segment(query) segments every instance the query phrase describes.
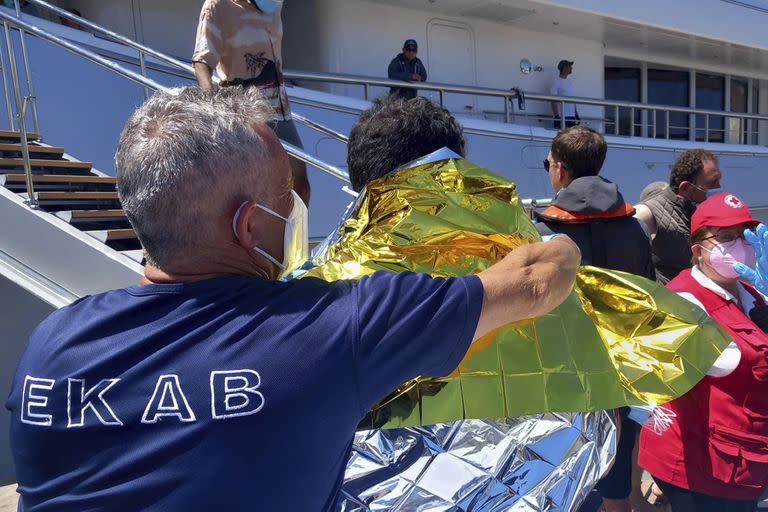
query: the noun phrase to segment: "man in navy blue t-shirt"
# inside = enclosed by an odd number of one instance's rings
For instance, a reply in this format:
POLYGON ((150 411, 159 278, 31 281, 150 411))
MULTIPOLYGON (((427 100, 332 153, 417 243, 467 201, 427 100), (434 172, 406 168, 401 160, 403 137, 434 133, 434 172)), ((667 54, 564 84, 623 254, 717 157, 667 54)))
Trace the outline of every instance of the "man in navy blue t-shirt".
POLYGON ((476 276, 447 279, 412 273, 376 273, 357 282, 326 283, 312 278, 288 283, 275 280, 294 268, 307 253, 306 208, 293 190, 287 155, 268 126, 268 107, 256 91, 231 88, 212 95, 193 89, 155 95, 127 121, 116 155, 118 186, 123 206, 145 249, 147 263, 143 285, 87 297, 50 315, 33 334, 19 365, 6 406, 12 411, 11 436, 23 511, 332 510, 338 495, 355 428, 374 402, 414 375, 445 376, 455 368, 473 340, 505 323, 546 313, 564 300, 571 288, 579 258, 578 248, 566 237, 519 248, 501 262, 476 276))

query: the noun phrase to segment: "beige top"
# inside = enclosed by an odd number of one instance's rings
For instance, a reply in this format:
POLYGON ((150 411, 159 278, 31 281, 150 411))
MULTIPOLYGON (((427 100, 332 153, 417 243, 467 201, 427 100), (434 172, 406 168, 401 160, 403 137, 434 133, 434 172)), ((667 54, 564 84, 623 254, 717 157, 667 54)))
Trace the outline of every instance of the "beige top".
POLYGON ((193 61, 206 63, 213 69, 217 70, 219 77, 224 81, 239 80, 253 80, 270 100, 276 111, 275 120, 290 120, 290 111, 282 73, 282 60, 281 49, 282 35, 281 6, 271 15, 264 14, 247 0, 205 0, 200 15, 193 61))

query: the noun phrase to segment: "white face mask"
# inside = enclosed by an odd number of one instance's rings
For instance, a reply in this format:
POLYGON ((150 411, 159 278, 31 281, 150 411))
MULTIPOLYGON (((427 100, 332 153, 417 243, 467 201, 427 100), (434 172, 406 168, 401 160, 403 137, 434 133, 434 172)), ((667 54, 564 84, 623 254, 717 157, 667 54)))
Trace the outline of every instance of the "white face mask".
POLYGON ((252 4, 253 4, 258 8, 265 14, 270 15, 274 13, 278 8, 282 6, 282 0, 250 0, 252 4))
MULTIPOLYGON (((297 268, 307 260, 309 255, 308 226, 308 213, 306 205, 295 191, 291 191, 294 199, 292 211, 287 218, 266 207, 256 203, 257 207, 278 218, 285 222, 283 255, 282 263, 259 247, 251 248, 256 252, 260 254, 281 269, 280 278, 288 274, 297 268)), ((237 239, 236 224, 243 208, 248 202, 244 202, 238 209, 233 218, 232 225, 237 239)))

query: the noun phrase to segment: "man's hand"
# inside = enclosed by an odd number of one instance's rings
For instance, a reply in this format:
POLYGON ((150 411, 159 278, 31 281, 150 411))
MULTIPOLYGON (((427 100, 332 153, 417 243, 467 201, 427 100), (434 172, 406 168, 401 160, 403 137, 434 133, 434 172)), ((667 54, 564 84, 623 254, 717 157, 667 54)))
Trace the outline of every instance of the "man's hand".
POLYGON ((421 77, 418 73, 414 73, 412 76, 413 81, 421 81, 421 77))
POLYGON ((502 260, 478 275, 484 285, 484 301, 474 340, 503 325, 524 319, 542 316, 561 304, 568 296, 573 286, 577 269, 581 261, 581 254, 577 245, 565 235, 557 235, 549 241, 521 246, 510 253, 502 260))
POLYGON ((748 229, 744 231, 745 238, 754 248, 756 256, 756 264, 754 269, 747 266, 742 263, 738 262, 733 265, 734 270, 738 273, 743 280, 753 285, 757 290, 768 296, 768 227, 763 224, 759 224, 754 232, 748 229))

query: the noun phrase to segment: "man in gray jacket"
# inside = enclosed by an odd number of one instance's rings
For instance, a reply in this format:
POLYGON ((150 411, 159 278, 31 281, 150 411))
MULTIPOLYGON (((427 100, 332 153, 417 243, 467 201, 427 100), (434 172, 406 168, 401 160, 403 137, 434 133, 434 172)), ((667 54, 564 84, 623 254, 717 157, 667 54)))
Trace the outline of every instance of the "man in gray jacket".
MULTIPOLYGON (((427 71, 421 60, 417 57, 418 47, 417 42, 413 39, 407 39, 404 44, 402 53, 398 54, 390 63, 388 67, 388 77, 392 80, 401 80, 411 82, 427 81, 427 71)), ((400 88, 394 87, 390 89, 390 94, 393 94, 403 99, 411 99, 417 97, 417 89, 411 88, 400 88)))

